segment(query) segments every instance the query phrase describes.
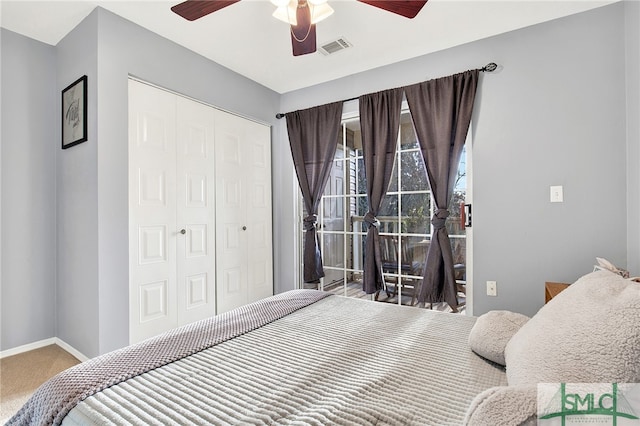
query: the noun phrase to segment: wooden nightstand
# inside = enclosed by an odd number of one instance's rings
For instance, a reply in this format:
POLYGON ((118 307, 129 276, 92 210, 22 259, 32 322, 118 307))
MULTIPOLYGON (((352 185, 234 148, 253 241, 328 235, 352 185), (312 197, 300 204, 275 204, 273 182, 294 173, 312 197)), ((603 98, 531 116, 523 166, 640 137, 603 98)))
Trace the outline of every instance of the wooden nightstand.
POLYGON ((545 304, 548 303, 551 299, 564 290, 570 285, 566 283, 550 282, 545 282, 545 304))

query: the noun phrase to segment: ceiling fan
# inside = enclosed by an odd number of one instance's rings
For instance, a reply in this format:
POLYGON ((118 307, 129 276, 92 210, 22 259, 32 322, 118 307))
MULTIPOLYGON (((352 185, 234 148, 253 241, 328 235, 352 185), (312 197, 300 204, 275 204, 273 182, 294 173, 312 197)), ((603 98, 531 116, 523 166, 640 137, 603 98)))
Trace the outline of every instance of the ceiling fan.
MULTIPOLYGON (((278 8, 274 16, 287 22, 290 26, 292 47, 294 56, 305 55, 316 51, 316 23, 331 14, 333 10, 325 4, 326 0, 271 0, 278 8), (320 7, 324 7, 324 13, 320 13, 320 7)), ((172 7, 172 11, 189 21, 193 21, 233 4, 241 0, 187 0, 172 7)), ((411 19, 417 15, 428 0, 356 0, 358 1, 411 19)))

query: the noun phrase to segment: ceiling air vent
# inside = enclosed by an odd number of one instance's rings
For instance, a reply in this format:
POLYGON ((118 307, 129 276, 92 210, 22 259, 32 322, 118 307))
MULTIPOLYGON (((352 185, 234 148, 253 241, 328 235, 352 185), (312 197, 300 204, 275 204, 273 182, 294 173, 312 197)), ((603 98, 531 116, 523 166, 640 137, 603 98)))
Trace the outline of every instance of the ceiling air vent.
POLYGON ((320 52, 325 55, 330 55, 345 49, 352 47, 352 44, 345 39, 343 36, 333 41, 323 44, 319 49, 320 52))

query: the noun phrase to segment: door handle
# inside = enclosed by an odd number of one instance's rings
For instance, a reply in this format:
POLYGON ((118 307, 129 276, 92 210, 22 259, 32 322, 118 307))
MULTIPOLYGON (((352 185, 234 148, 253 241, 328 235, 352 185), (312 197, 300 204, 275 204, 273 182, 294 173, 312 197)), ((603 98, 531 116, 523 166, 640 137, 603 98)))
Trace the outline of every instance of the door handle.
POLYGON ((180 232, 180 234, 184 235, 186 234, 186 230, 185 229, 181 229, 180 232))
POLYGON ((248 227, 244 226, 243 225, 242 230, 246 230, 247 228, 248 227))

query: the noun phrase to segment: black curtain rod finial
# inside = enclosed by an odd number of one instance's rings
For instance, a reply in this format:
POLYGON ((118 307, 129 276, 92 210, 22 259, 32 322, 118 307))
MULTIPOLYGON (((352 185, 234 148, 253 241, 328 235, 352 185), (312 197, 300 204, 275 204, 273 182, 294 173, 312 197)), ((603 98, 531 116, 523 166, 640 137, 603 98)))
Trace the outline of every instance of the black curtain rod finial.
POLYGON ((277 113, 276 116, 277 119, 281 119, 281 118, 285 117, 285 114, 281 113, 277 113))
POLYGON ((492 72, 496 70, 497 68, 497 64, 492 62, 483 67, 481 70, 481 71, 486 72, 492 72))

